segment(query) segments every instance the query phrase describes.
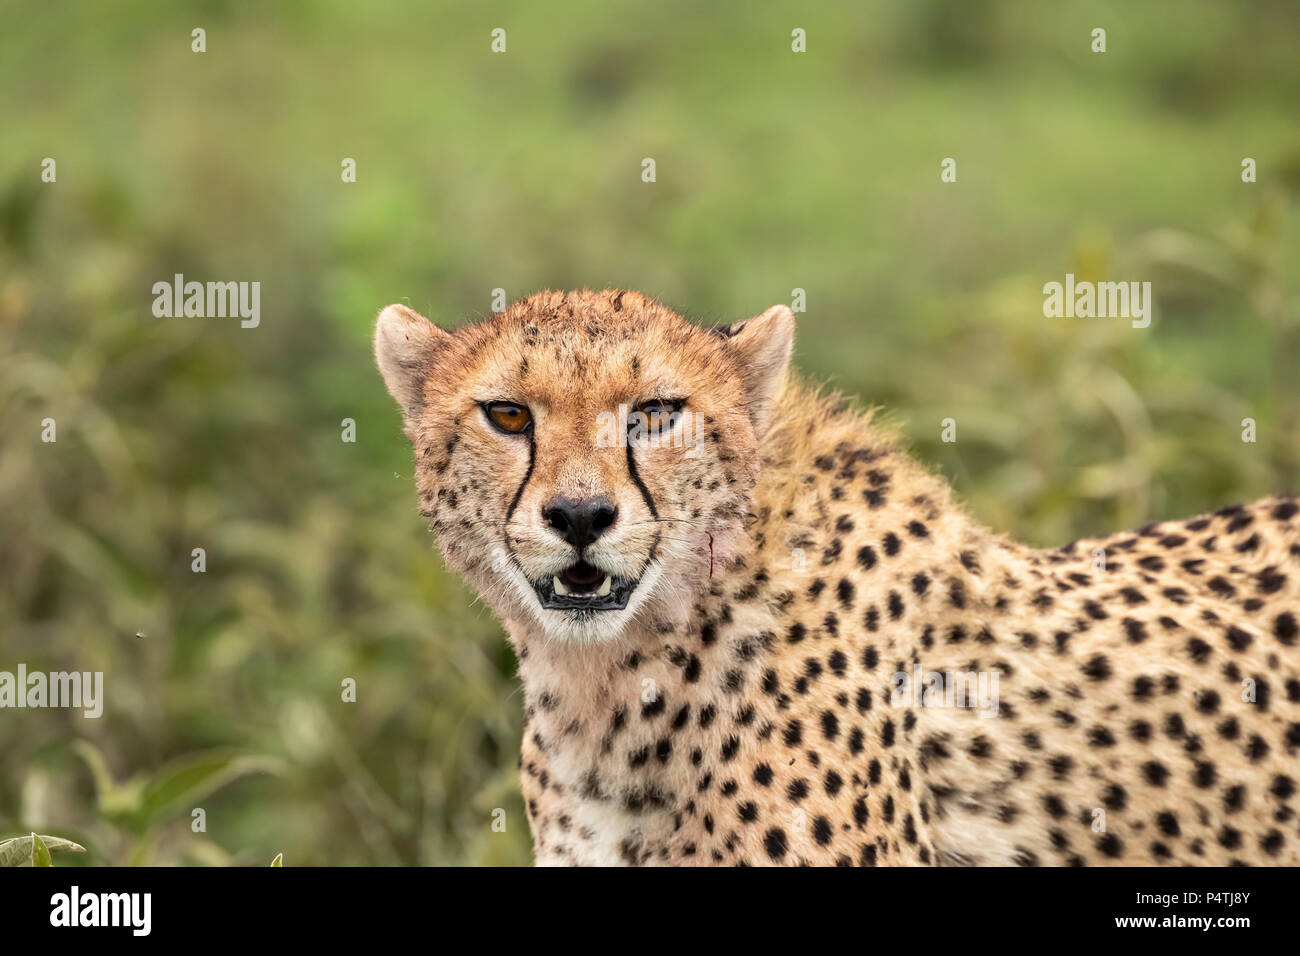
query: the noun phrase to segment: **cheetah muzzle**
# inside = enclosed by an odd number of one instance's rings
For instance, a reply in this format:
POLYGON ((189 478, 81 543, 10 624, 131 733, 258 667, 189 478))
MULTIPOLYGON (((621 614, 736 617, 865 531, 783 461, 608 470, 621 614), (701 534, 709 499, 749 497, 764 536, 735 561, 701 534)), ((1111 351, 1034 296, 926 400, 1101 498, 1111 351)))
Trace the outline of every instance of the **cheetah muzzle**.
POLYGON ((612 575, 583 561, 579 561, 559 573, 535 582, 534 587, 542 607, 549 610, 563 610, 583 612, 596 612, 625 609, 639 579, 630 580, 612 575))

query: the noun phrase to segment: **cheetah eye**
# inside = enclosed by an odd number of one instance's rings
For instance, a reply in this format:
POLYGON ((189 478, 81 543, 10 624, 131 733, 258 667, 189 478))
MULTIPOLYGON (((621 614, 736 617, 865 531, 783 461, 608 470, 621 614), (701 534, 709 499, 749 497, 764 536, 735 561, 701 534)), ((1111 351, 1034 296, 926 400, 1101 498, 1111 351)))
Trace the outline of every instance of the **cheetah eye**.
POLYGON ((670 416, 679 411, 685 404, 685 399, 674 399, 668 400, 656 399, 639 404, 634 410, 648 416, 670 416))
POLYGON ((685 403, 684 399, 665 400, 656 399, 643 402, 634 407, 628 419, 628 433, 630 438, 638 440, 651 434, 666 433, 675 427, 680 416, 678 414, 685 403))
POLYGON ((516 403, 504 401, 485 403, 482 407, 489 421, 500 431, 510 434, 519 434, 528 431, 532 425, 531 412, 524 406, 516 403))

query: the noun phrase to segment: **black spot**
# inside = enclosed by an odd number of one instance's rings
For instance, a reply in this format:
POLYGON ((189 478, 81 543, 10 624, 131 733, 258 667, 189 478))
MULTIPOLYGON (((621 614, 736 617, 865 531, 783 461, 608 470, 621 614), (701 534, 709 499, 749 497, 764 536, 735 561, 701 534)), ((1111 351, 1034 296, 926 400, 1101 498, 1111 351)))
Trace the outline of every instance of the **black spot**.
POLYGON ((1196 708, 1204 714, 1215 714, 1219 707, 1219 700, 1218 691, 1210 691, 1210 688, 1195 694, 1196 708))
POLYGON ((1128 605, 1133 606, 1146 603, 1146 598, 1136 589, 1132 587, 1126 587, 1121 590, 1120 594, 1128 605))
POLYGON ((682 706, 674 717, 672 724, 673 730, 678 730, 684 727, 689 720, 690 712, 690 705, 686 704, 682 706))
POLYGON ((1143 775, 1147 782, 1155 786, 1164 786, 1170 772, 1162 764, 1157 761, 1148 761, 1142 765, 1142 769, 1143 775))
POLYGON ((1127 795, 1123 787, 1112 783, 1103 794, 1103 802, 1108 810, 1115 811, 1120 811, 1125 808, 1127 801, 1127 795))
POLYGON ((1116 741, 1113 735, 1107 728, 1101 726, 1097 726, 1090 729, 1089 734, 1089 742, 1092 747, 1108 747, 1116 745, 1116 741))
POLYGON ((1053 778, 1057 780, 1063 780, 1068 779, 1070 772, 1073 767, 1074 763, 1073 759, 1067 755, 1055 755, 1048 760, 1048 765, 1052 772, 1053 778))
POLYGON ((1225 636, 1233 649, 1240 652, 1246 649, 1252 642, 1252 636, 1248 633, 1235 625, 1231 625, 1228 629, 1225 636))
POLYGON ((849 747, 851 754, 856 755, 861 753, 865 749, 864 734, 861 728, 854 728, 849 737, 849 747))
POLYGON ((1102 681, 1108 679, 1112 673, 1111 667, 1107 658, 1101 654, 1097 654, 1088 660, 1082 668, 1084 674, 1094 681, 1102 681))
POLYGON ((891 620, 897 620, 904 612, 905 608, 902 600, 898 593, 894 591, 890 591, 888 601, 888 607, 891 620))
POLYGON ((1278 640, 1285 645, 1291 646, 1295 644, 1297 634, 1300 630, 1295 617, 1291 612, 1284 612, 1276 617, 1273 624, 1273 633, 1278 640))
POLYGON ((1123 843, 1113 834, 1107 833, 1097 841, 1097 849, 1107 857, 1115 858, 1119 857, 1123 851, 1123 843))
POLYGON ((1229 813, 1238 812, 1244 805, 1246 793, 1246 788, 1240 785, 1236 785, 1228 788, 1224 793, 1223 799, 1225 811, 1229 813))
POLYGON ((1206 582, 1207 586, 1218 595, 1226 598, 1230 598, 1234 596, 1236 592, 1236 588, 1221 575, 1217 575, 1206 582))
POLYGON ((1123 623, 1128 641, 1135 644, 1145 641, 1148 636, 1145 625, 1141 622, 1132 618, 1123 618, 1123 623))
POLYGON ((1217 771, 1214 765, 1207 761, 1198 761, 1195 766, 1193 777, 1193 781, 1198 788, 1205 789, 1211 787, 1217 781, 1217 771))
POLYGON ((1283 835, 1276 829, 1272 829, 1260 839, 1260 848, 1270 856, 1277 856, 1283 846, 1284 840, 1283 835))
POLYGON ((770 858, 774 860, 780 860, 785 856, 787 849, 787 837, 782 829, 774 827, 768 830, 764 838, 764 847, 770 858))
POLYGON ((1251 762, 1258 762, 1266 757, 1270 749, 1266 741, 1256 733, 1248 739, 1246 747, 1246 755, 1251 762))
POLYGON ((692 653, 683 672, 683 679, 688 683, 693 683, 698 681, 701 670, 701 663, 698 657, 692 653))
POLYGON ((843 785, 843 780, 841 776, 833 770, 829 770, 826 774, 824 780, 824 788, 827 795, 833 796, 839 792, 843 785))

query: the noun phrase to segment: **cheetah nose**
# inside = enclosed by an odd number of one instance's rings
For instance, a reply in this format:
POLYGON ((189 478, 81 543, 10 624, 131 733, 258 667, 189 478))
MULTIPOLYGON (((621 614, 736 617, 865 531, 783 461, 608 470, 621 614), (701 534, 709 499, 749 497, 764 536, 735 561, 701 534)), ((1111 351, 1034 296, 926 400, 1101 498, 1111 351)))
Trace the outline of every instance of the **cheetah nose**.
POLYGON ((617 516, 617 508, 605 497, 594 497, 577 500, 556 496, 542 510, 542 519, 566 541, 580 551, 593 542, 606 530, 613 525, 617 516))

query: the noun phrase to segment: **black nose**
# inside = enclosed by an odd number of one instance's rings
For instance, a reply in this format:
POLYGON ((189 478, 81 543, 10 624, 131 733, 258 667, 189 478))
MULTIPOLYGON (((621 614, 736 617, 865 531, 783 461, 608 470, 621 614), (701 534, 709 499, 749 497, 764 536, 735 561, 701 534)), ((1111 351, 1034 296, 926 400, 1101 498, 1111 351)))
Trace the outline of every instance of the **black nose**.
POLYGON ((569 543, 580 550, 593 542, 614 523, 618 509, 605 497, 596 497, 577 500, 556 497, 542 509, 542 518, 569 543))

